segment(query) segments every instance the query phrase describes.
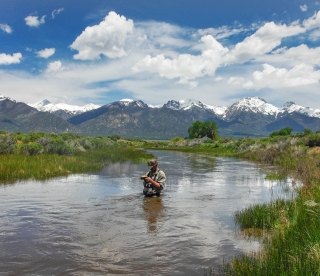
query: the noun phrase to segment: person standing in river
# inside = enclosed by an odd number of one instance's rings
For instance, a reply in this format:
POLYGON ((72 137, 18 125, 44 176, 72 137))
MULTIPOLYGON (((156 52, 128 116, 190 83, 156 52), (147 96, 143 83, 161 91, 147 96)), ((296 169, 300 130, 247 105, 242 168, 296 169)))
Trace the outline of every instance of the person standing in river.
POLYGON ((160 196, 161 192, 165 187, 166 183, 166 176, 164 172, 159 168, 157 160, 154 159, 147 162, 149 168, 150 168, 148 172, 143 176, 140 178, 143 179, 143 186, 144 184, 143 194, 150 197, 153 196, 160 196))

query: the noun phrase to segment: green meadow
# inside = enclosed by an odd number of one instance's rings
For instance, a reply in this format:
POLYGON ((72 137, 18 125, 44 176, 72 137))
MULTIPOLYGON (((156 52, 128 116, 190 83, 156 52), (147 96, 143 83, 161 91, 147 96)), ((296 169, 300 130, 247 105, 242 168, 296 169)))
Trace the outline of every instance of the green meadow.
POLYGON ((113 137, 85 137, 72 134, 60 134, 62 135, 40 133, 24 134, 4 133, 0 133, 0 183, 11 183, 19 180, 32 179, 39 180, 57 176, 64 176, 73 173, 83 173, 100 170, 109 163, 129 160, 133 162, 141 162, 151 157, 151 155, 140 149, 135 148, 119 141, 113 137))

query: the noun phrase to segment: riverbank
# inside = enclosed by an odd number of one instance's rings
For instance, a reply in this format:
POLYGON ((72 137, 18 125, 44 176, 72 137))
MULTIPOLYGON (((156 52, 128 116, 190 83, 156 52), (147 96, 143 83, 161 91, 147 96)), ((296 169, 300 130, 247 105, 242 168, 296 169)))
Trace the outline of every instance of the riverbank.
POLYGON ((0 135, 0 183, 12 183, 16 181, 30 179, 40 180, 58 176, 63 176, 75 173, 82 173, 98 171, 111 162, 116 162, 129 160, 133 162, 141 162, 151 157, 151 155, 142 150, 108 137, 86 137, 73 134, 62 134, 58 135, 54 134, 34 133, 30 134, 12 133, 1 132, 0 135))
POLYGON ((186 140, 177 138, 167 143, 149 143, 144 146, 152 148, 159 148, 203 153, 220 156, 233 156, 264 164, 272 165, 278 167, 278 172, 270 174, 269 178, 281 178, 290 176, 302 182, 303 186, 297 191, 297 197, 291 201, 280 200, 266 204, 256 205, 236 213, 235 218, 243 234, 248 238, 259 238, 264 244, 263 250, 255 253, 236 258, 224 268, 225 275, 316 275, 320 274, 320 168, 320 133, 314 133, 305 135, 282 136, 266 138, 222 139, 218 141, 204 140, 186 140))

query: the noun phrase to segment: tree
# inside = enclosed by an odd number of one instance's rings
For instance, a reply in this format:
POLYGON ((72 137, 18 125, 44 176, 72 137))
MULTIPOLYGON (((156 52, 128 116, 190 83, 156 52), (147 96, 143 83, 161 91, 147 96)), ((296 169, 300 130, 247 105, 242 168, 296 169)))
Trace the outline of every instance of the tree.
POLYGON ((287 128, 280 129, 279 131, 275 131, 270 134, 270 137, 281 136, 287 136, 291 135, 293 129, 289 127, 285 127, 287 128))
POLYGON ((217 126, 215 122, 211 121, 202 122, 200 121, 196 121, 192 123, 192 124, 188 129, 189 138, 201 138, 206 136, 211 139, 214 140, 216 140, 218 136, 217 126))

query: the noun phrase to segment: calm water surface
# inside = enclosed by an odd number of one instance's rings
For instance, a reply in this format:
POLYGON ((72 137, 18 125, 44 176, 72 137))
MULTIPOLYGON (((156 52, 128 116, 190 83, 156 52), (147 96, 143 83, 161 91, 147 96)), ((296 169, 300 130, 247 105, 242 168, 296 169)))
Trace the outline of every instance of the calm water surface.
POLYGON ((97 175, 73 175, 67 178, 58 178, 44 182, 29 181, 0 187, 0 275, 112 275, 116 274, 137 275, 202 275, 207 267, 214 267, 242 252, 256 250, 259 245, 257 241, 247 241, 240 236, 233 221, 233 213, 255 203, 267 202, 277 197, 292 197, 291 180, 281 183, 265 180, 265 173, 254 164, 236 159, 207 157, 199 155, 168 152, 154 152, 159 159, 161 168, 166 172, 168 180, 165 192, 160 198, 143 198, 142 193, 142 184, 139 178, 147 169, 145 165, 135 165, 127 163, 110 165, 97 175))

